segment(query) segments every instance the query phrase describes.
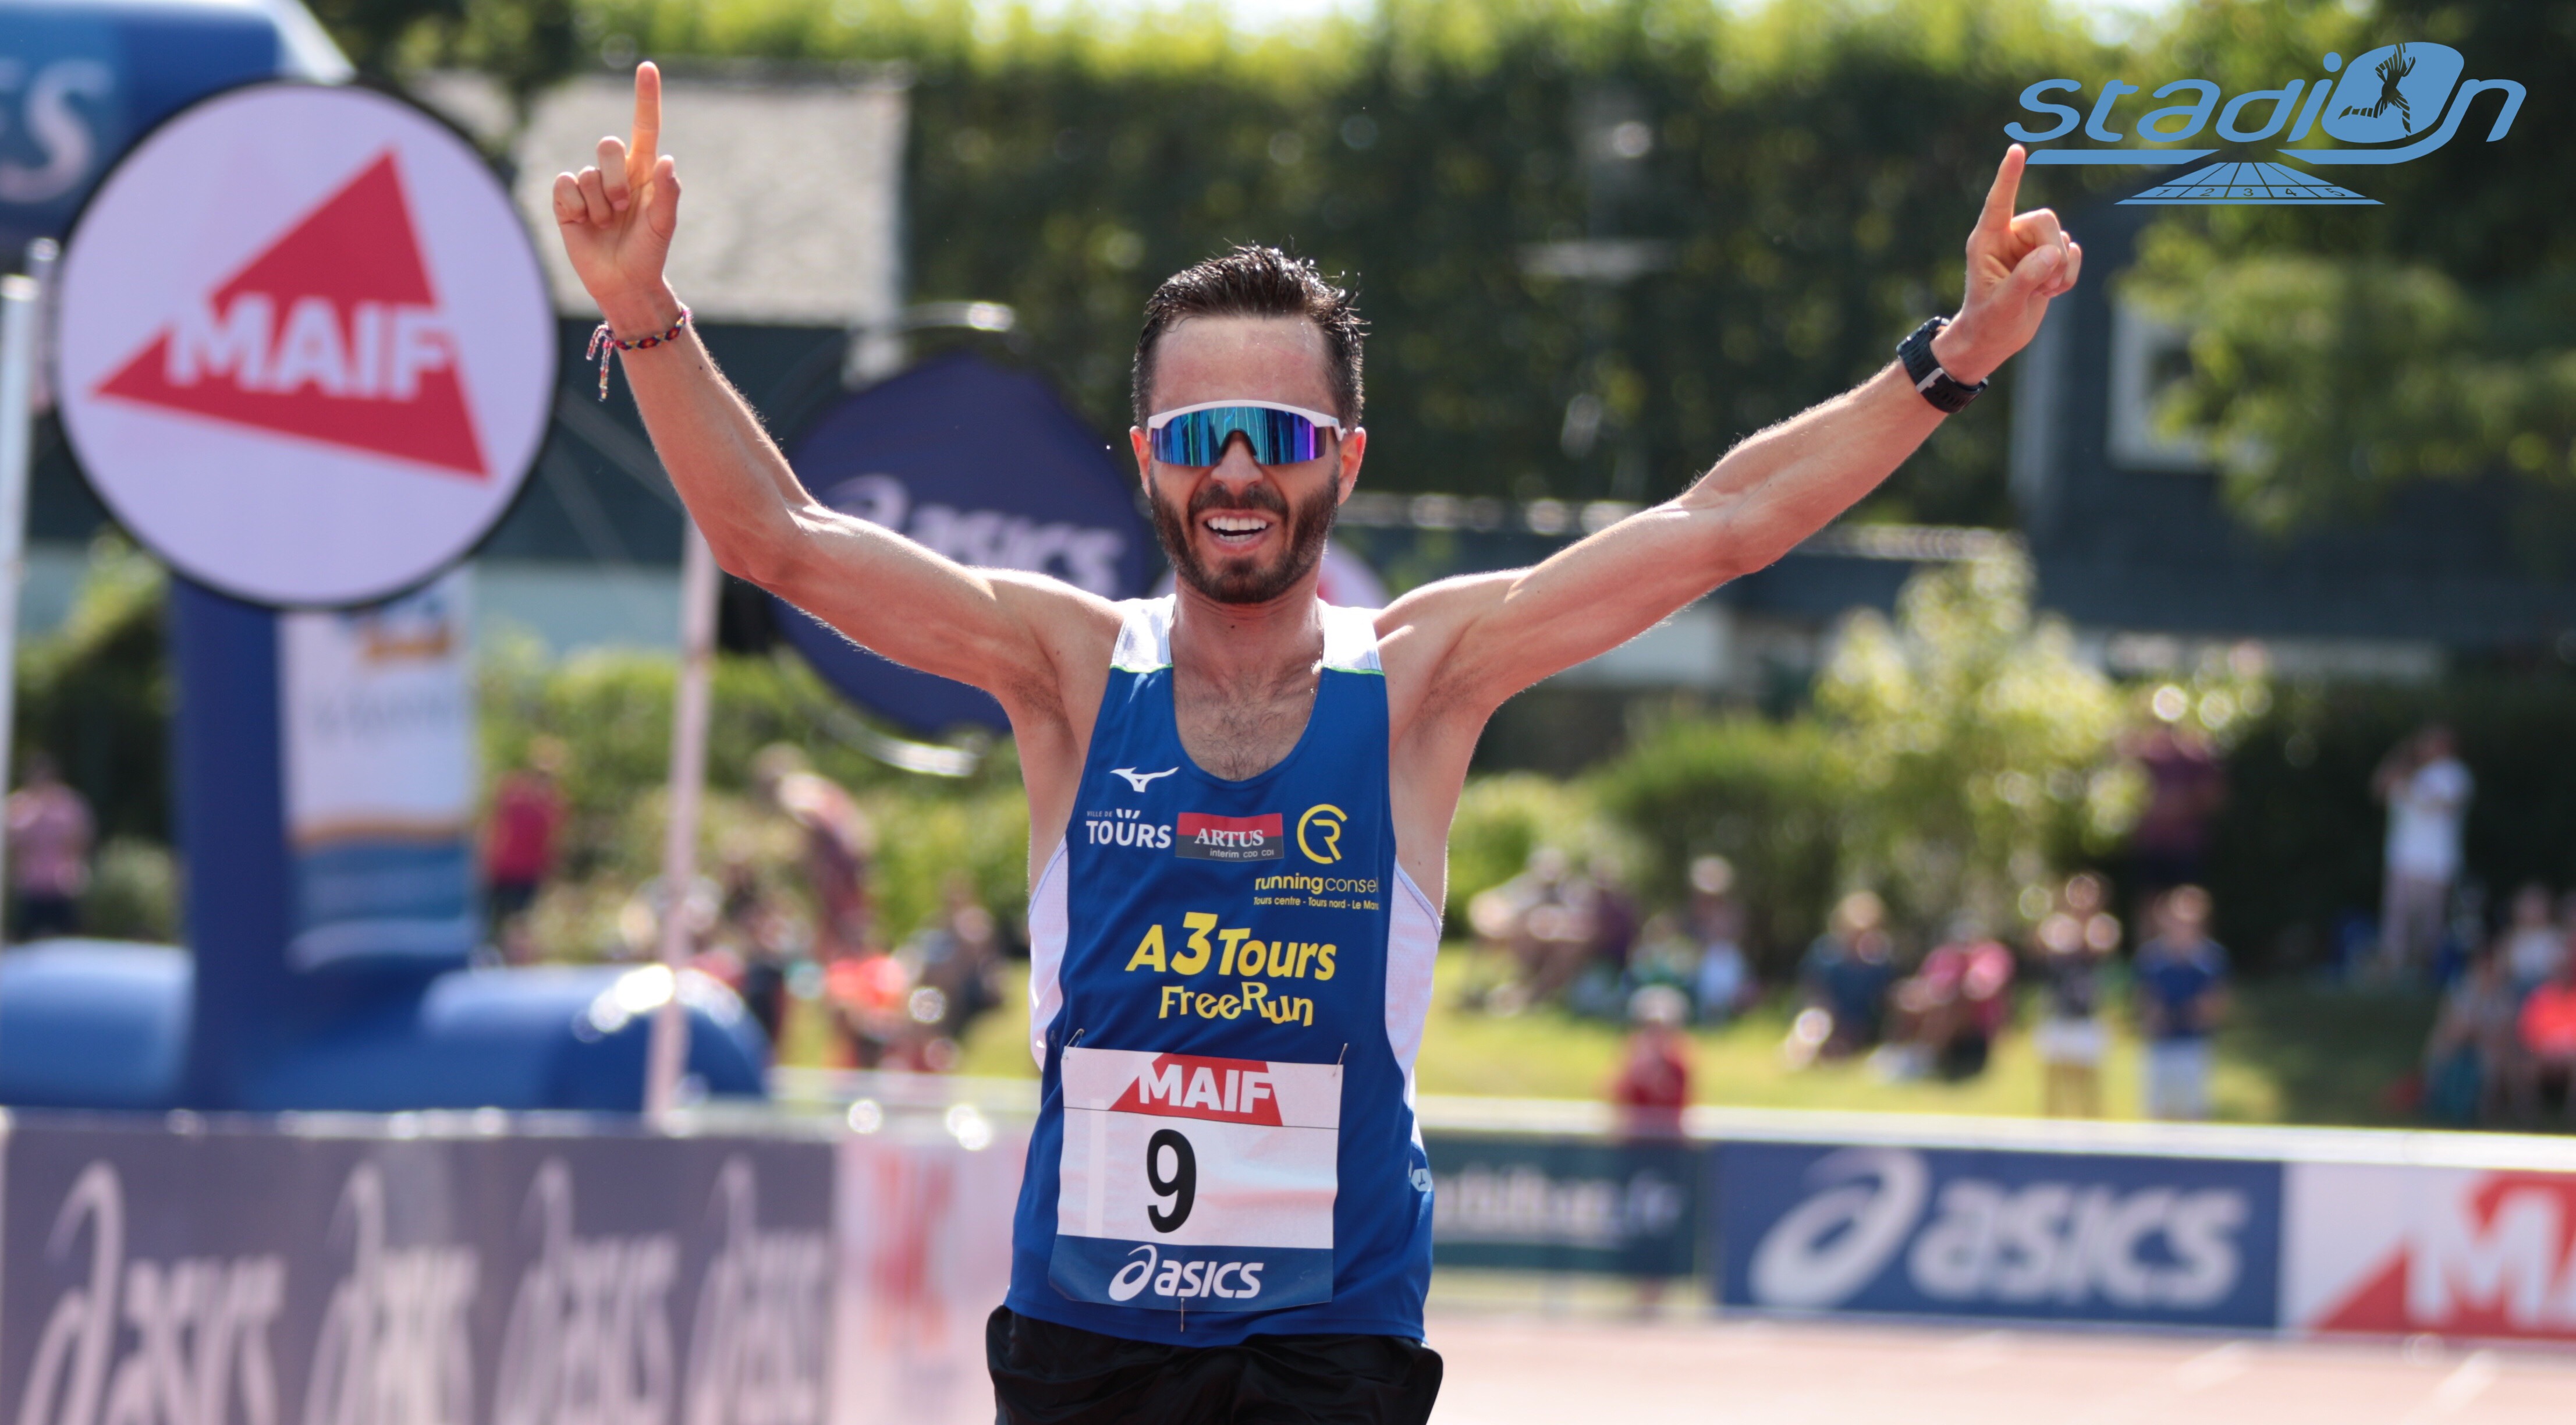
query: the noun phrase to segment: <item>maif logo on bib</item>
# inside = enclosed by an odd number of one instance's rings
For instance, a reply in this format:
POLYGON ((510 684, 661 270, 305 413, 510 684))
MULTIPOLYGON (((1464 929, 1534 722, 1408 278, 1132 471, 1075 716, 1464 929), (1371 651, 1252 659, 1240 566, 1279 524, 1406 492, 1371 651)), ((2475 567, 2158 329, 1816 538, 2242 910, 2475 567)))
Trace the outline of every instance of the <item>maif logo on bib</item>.
POLYGON ((123 524, 187 575, 237 596, 277 605, 371 602, 416 584, 469 551, 508 507, 542 440, 554 379, 554 322, 528 237, 499 182, 465 141, 423 113, 379 93, 270 83, 203 101, 155 132, 107 177, 74 229, 64 263, 61 343, 64 422, 86 473, 123 524))
POLYGON ((1065 1111, 1056 1241, 1049 1279, 1067 1298, 1094 1303, 1180 1310, 1255 1311, 1326 1302, 1333 1296, 1333 1230, 1342 1067, 1075 1047, 1061 1060, 1065 1111))

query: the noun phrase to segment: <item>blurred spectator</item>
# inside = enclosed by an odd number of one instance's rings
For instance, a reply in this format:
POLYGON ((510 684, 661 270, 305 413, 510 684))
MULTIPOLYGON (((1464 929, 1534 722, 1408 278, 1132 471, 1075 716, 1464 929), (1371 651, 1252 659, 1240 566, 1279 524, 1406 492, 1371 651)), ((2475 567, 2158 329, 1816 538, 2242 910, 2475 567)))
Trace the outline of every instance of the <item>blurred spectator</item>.
POLYGON ((2049 1116, 2098 1117, 2102 1114, 2100 1070, 2108 1045, 2108 1031, 2101 1018, 2102 965, 2121 940, 2121 923, 2104 910, 2109 890, 2101 877, 2086 872, 2070 878, 2060 893, 2058 907, 2037 926, 2041 1008, 2032 1040, 2043 1071, 2043 1113, 2049 1116))
MULTIPOLYGON (((1597 857, 1586 867, 1585 878, 1590 882, 1593 905, 1592 940, 1595 959, 1616 975, 1624 977, 1641 930, 1641 914, 1633 897, 1629 894, 1615 864, 1597 857)), ((1624 1002, 1613 1014, 1625 1014, 1624 1002)))
POLYGON ((761 886, 756 869, 746 855, 729 857, 723 872, 716 949, 701 959, 700 967, 732 987, 775 1048, 783 1031, 787 997, 787 963, 793 953, 794 921, 761 886))
POLYGON ((567 758, 562 742, 542 735, 530 741, 526 766, 502 776, 495 790, 484 850, 484 866, 489 922, 497 928, 528 911, 555 867, 558 839, 567 811, 558 783, 567 758))
POLYGON ((88 803, 77 790, 64 783, 51 756, 37 751, 26 759, 24 786, 6 799, 6 834, 17 934, 22 941, 79 933, 79 902, 88 885, 94 823, 88 803))
POLYGON ((1690 992, 1700 960, 1699 948, 1685 932, 1680 919, 1671 913, 1659 912, 1647 918, 1629 958, 1630 990, 1660 984, 1690 992))
POLYGON ((2454 738, 2448 727, 2433 723, 2390 752, 2374 774, 2373 791, 2388 807, 2380 949, 2382 974, 2394 979, 2422 973, 2431 963, 2442 938, 2449 893, 2460 872, 2462 827, 2473 789, 2472 776, 2456 756, 2454 738))
POLYGON ((826 964, 878 948, 868 881, 875 836, 864 814, 844 789, 809 769, 802 751, 788 744, 775 744, 756 755, 753 782, 762 798, 800 828, 804 846, 803 861, 808 887, 817 911, 816 958, 826 964))
POLYGON ((1555 997, 1581 973, 1594 950, 1594 887, 1590 879, 1574 875, 1568 857, 1554 846, 1534 848, 1522 874, 1473 898, 1469 917, 1479 932, 1506 945, 1515 963, 1517 979, 1488 995, 1487 1005, 1494 1013, 1507 1015, 1555 997))
MULTIPOLYGON (((631 961, 656 961, 661 953, 662 916, 669 902, 665 883, 657 876, 637 887, 620 908, 617 917, 618 944, 614 957, 631 961)), ((716 880, 700 874, 690 880, 680 909, 686 929, 683 956, 692 960, 704 950, 719 921, 722 894, 716 880)))
POLYGON ((1964 916, 1926 957, 1915 973, 1893 986, 1890 1041, 1873 1055, 1872 1065, 1890 1078, 1908 1079, 1934 1075, 1946 1081, 1962 1081, 1981 1074, 1989 1061, 1992 1045, 2007 1020, 2014 963, 2011 952, 1964 916))
POLYGON ((2492 1118, 2498 1099, 2511 1090, 2517 1057, 2516 1020, 2521 996, 2513 985, 2504 953, 2492 952, 2475 957, 2466 973, 2448 989, 2425 1047, 2422 1071, 2424 1108, 2435 1120, 2466 1127, 2492 1118))
POLYGON ((975 1020, 1002 1001, 997 975, 1004 956, 1004 938, 998 919, 980 902, 969 879, 961 872, 952 872, 943 887, 943 910, 913 941, 906 954, 917 962, 911 1012, 935 1037, 947 1041, 945 1049, 930 1053, 928 1067, 943 1069, 953 1066, 957 1046, 975 1020))
POLYGON ((2141 1028, 2147 1040, 2145 1091, 2147 1115, 2157 1119, 2194 1120, 2208 1117, 2212 1035, 2225 1009, 2228 963, 2226 952, 2206 935, 2210 909, 2208 894, 2194 885, 2169 891, 2155 906, 2155 936, 2138 950, 2134 971, 2141 1028))
POLYGON ((1633 1027, 1610 1095, 1617 1114, 1617 1130, 1623 1137, 1673 1139, 1682 1137, 1683 1117, 1690 1098, 1690 1068, 1683 1026, 1688 1022, 1689 1002, 1680 989, 1656 984, 1639 990, 1629 1000, 1628 1016, 1633 1027))
POLYGON ((1855 891, 1836 904, 1825 933, 1812 942, 1801 964, 1800 979, 1806 1007, 1792 1024, 1789 1056, 1793 1063, 1812 1057, 1841 1058, 1871 1047, 1880 1040, 1886 995, 1895 978, 1892 943, 1884 929, 1884 905, 1873 892, 1855 891))
POLYGON ((2136 739, 2127 750, 2149 782, 2148 801, 2130 837, 2131 877, 2136 894, 2149 898, 2178 886, 2201 882, 2209 824, 2228 796, 2225 773, 2208 740, 2187 726, 2158 724, 2136 739))
POLYGON ((2553 900, 2547 888, 2537 882, 2524 885, 2516 894, 2511 906, 2509 922, 2495 947, 2512 990, 2521 996, 2558 977, 2568 958, 2568 934, 2555 922, 2553 900))
POLYGON ((1741 944, 1745 913, 1733 895, 1734 869, 1724 857, 1711 855, 1694 859, 1689 869, 1690 895, 1687 930, 1698 948, 1698 960, 1691 985, 1700 1020, 1719 1025, 1732 1019, 1759 991, 1741 944))
POLYGON ((2552 1085, 2561 1087, 2563 1115, 2576 1122, 2576 960, 2569 961, 2559 978, 2535 988, 2522 1002, 2517 1022, 2518 1072, 2517 1110, 2526 1116, 2536 1114, 2542 1092, 2552 1085))
POLYGON ((919 1040, 911 1013, 912 980, 906 965, 895 955, 874 951, 862 951, 835 956, 825 964, 824 1001, 839 1040, 844 1066, 865 1069, 917 1067, 919 1040))

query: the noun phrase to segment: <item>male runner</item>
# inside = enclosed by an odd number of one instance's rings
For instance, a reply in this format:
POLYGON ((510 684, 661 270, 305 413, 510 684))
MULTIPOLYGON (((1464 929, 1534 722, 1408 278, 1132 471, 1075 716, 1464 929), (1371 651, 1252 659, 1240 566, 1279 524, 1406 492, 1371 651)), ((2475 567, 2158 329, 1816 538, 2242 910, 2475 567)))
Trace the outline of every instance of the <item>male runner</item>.
MULTIPOLYGON (((1490 714, 1520 688, 1619 645, 1731 578, 1768 565, 1875 487, 2035 331, 2049 300, 2074 284, 2082 256, 2048 210, 2012 213, 2024 153, 2009 149, 1969 242, 1964 305, 1864 385, 1740 442, 1685 494, 1586 538, 1534 568, 1465 576, 1412 591, 1381 612, 1330 607, 1315 596, 1322 541, 1362 467, 1360 323, 1347 295, 1279 252, 1247 247, 1176 274, 1150 300, 1136 356, 1134 449, 1145 495, 1178 578, 1173 597, 1117 605, 1040 575, 969 568, 814 501, 691 333, 626 353, 627 375, 658 452, 721 564, 895 661, 987 689, 1012 719, 1031 809, 1032 1044, 1044 1086, 1015 1228, 1013 1285, 987 1332, 1001 1421, 1416 1421, 1428 1417, 1441 1366, 1420 1340, 1430 1262, 1431 1182, 1411 1111, 1411 1066, 1429 1003, 1449 826, 1476 739, 1490 714)), ((572 262, 615 334, 628 342, 685 327, 663 273, 680 194, 672 158, 658 155, 659 76, 639 65, 632 142, 602 139, 596 166, 555 179, 553 203, 572 262)))

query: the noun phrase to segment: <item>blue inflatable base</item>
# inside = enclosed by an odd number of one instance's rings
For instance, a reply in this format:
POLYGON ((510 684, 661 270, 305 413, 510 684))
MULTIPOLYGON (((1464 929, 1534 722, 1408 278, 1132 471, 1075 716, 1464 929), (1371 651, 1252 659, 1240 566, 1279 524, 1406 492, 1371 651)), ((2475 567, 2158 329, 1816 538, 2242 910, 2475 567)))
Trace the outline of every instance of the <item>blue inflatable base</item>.
MULTIPOLYGON (((649 1020, 673 982, 660 967, 572 966, 461 970, 390 986, 318 1037, 277 1046, 245 1074, 239 1103, 191 1104, 185 1079, 195 971, 188 951, 171 947, 94 940, 55 940, 0 954, 0 1104, 22 1107, 151 1110, 204 1107, 257 1111, 397 1111, 433 1108, 637 1112, 641 1103, 649 1020)), ((690 1020, 688 1072, 709 1096, 762 1097, 768 1046, 759 1027, 728 990, 685 974, 678 983, 690 1020)))

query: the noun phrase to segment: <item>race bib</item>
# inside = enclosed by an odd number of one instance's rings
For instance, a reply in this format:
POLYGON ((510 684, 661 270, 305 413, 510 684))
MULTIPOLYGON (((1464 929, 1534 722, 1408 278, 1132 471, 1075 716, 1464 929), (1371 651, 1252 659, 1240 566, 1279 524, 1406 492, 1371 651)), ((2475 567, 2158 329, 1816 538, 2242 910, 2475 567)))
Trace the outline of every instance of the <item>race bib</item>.
POLYGON ((1101 1304, 1214 1311, 1258 1311, 1330 1301, 1333 1287, 1333 1230, 1342 1067, 1075 1047, 1062 1056, 1064 1125, 1057 1232, 1049 1279, 1067 1298, 1101 1304))

